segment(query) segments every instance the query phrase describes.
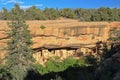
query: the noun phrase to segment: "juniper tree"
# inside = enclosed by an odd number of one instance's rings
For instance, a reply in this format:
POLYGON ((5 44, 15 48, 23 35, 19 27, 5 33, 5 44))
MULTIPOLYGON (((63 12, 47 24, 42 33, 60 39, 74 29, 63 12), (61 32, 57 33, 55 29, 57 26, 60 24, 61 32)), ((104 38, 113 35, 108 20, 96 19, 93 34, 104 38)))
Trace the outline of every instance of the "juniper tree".
POLYGON ((11 11, 11 13, 12 21, 9 23, 10 29, 9 35, 10 39, 8 42, 8 54, 7 59, 8 69, 15 79, 16 80, 24 80, 24 78, 28 70, 29 69, 30 69, 32 61, 32 52, 33 52, 31 48, 30 47, 32 43, 31 38, 32 38, 30 34, 30 31, 28 29, 28 25, 25 24, 25 22, 23 14, 24 14, 23 10, 21 10, 18 4, 15 4, 15 6, 11 11))

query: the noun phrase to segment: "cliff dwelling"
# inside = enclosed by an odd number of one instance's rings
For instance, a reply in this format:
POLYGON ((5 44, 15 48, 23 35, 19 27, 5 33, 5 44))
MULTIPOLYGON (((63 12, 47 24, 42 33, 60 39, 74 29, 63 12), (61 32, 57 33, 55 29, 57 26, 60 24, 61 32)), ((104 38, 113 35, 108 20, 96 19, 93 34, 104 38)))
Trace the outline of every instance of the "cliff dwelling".
MULTIPOLYGON (((44 61, 48 59, 50 58, 48 57, 56 56, 61 57, 59 58, 63 59, 69 56, 77 56, 91 54, 95 55, 96 52, 93 51, 93 48, 95 48, 97 42, 101 41, 104 42, 108 39, 109 35, 109 31, 111 27, 119 27, 119 25, 120 23, 116 22, 110 22, 112 23, 104 22, 79 22, 76 20, 52 20, 50 21, 27 21, 27 23, 29 26, 30 31, 31 29, 31 33, 33 36, 32 40, 34 44, 30 47, 32 47, 34 51, 35 49, 35 54, 33 55, 37 61, 38 62, 42 61, 40 60, 44 61), (42 28, 40 27, 44 25, 44 28, 42 28)), ((8 39, 6 32, 9 29, 5 21, 0 21, 0 23, 2 26, 0 28, 0 49, 2 49, 7 46, 6 43, 6 42, 8 39)), ((1 57, 5 56, 2 53, 1 57)), ((4 53, 6 53, 6 51, 1 51, 4 53)))

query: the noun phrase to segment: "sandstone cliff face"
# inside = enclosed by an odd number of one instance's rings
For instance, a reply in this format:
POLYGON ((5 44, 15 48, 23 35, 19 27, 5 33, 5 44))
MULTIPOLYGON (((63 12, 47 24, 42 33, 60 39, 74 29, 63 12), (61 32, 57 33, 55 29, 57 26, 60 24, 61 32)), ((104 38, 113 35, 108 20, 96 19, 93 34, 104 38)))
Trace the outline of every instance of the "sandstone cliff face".
MULTIPOLYGON (((25 22, 29 25, 29 28, 33 37, 32 39, 34 43, 32 47, 34 49, 39 49, 37 50, 46 49, 63 49, 69 48, 78 49, 82 47, 89 48, 94 47, 96 42, 99 41, 106 41, 108 37, 108 33, 110 29, 110 27, 120 27, 118 26, 120 23, 118 22, 114 22, 110 23, 106 22, 79 22, 76 20, 48 20, 46 21, 29 21, 25 22), (44 26, 44 28, 40 27, 43 26, 44 26)), ((2 49, 7 46, 6 43, 6 41, 10 38, 8 38, 6 33, 8 32, 9 28, 6 22, 9 22, 7 21, 0 21, 0 49, 2 49)), ((6 52, 1 51, 0 53, 4 53, 6 52)), ((82 49, 84 52, 84 54, 86 50, 82 49)), ((39 54, 40 56, 40 53, 39 54)))
MULTIPOLYGON (((37 30, 32 31, 33 35, 35 35, 35 37, 33 39, 34 42, 36 42, 33 46, 33 48, 38 47, 45 47, 49 48, 50 46, 53 47, 51 46, 56 47, 65 47, 70 46, 68 47, 72 46, 71 47, 73 46, 74 48, 75 44, 77 48, 78 44, 80 48, 80 45, 89 44, 93 44, 97 42, 98 41, 105 41, 108 37, 109 25, 108 27, 107 23, 105 24, 101 24, 101 23, 97 25, 95 24, 86 23, 83 25, 82 26, 83 22, 82 24, 78 22, 78 24, 76 25, 71 25, 67 26, 65 22, 65 25, 64 26, 62 25, 57 27, 57 24, 56 27, 52 27, 53 24, 50 26, 43 25, 47 28, 43 29, 39 28, 41 27, 38 28, 37 26, 37 30), (39 29, 39 33, 38 31, 39 29)), ((67 23, 70 24, 72 23, 67 23)), ((61 24, 63 24, 62 22, 61 24)))

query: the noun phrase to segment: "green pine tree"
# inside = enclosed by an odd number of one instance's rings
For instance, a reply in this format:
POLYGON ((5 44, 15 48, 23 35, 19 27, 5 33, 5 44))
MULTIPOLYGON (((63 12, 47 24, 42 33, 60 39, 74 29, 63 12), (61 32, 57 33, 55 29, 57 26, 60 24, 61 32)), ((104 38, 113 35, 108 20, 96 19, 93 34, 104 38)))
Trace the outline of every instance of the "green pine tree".
POLYGON ((26 77, 27 71, 31 68, 32 58, 32 54, 33 52, 31 48, 30 47, 32 43, 31 38, 32 38, 30 34, 30 30, 29 32, 28 27, 25 23, 25 22, 24 18, 23 13, 24 15, 23 10, 21 10, 18 4, 15 4, 15 6, 11 11, 12 15, 10 16, 12 16, 12 20, 9 24, 9 25, 11 29, 9 34, 10 40, 8 42, 8 49, 7 64, 8 66, 7 67, 8 69, 15 79, 16 80, 24 80, 25 75, 26 77))

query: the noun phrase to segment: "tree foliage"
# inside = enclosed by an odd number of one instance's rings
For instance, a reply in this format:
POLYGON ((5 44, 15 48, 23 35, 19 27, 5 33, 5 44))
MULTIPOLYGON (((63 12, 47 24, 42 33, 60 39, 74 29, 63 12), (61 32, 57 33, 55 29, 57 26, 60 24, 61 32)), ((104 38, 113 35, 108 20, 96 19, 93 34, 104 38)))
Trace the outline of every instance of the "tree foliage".
POLYGON ((1 70, 0 68, 0 80, 12 80, 13 79, 12 76, 9 72, 2 68, 1 70))
MULTIPOLYGON (((59 9, 55 8, 57 9, 51 8, 46 8, 43 10, 40 9, 35 6, 33 6, 25 10, 23 10, 21 9, 25 18, 28 20, 54 20, 59 18, 60 17, 70 18, 73 19, 77 19, 81 21, 120 21, 120 9, 118 8, 111 8, 103 7, 96 9, 86 9, 78 8, 74 9, 68 8, 59 9)), ((12 9, 9 11, 7 9, 3 8, 3 9, 0 13, 0 19, 3 20, 7 20, 12 19, 11 15, 14 13, 11 13, 12 9)))
POLYGON ((46 18, 46 19, 53 20, 54 20, 60 17, 58 9, 50 8, 45 8, 43 12, 45 14, 46 18))
POLYGON ((30 32, 27 28, 29 27, 25 24, 24 16, 23 15, 24 11, 20 9, 19 5, 17 3, 14 8, 11 11, 12 15, 10 16, 12 16, 12 20, 9 24, 9 25, 11 29, 9 34, 10 40, 8 42, 8 54, 6 58, 7 58, 7 68, 12 75, 15 79, 16 80, 23 80, 23 79, 25 76, 28 70, 29 68, 30 70, 31 65, 32 53, 32 49, 30 47, 32 43, 32 41, 30 39, 32 38, 30 34, 30 32))
POLYGON ((1 14, 0 17, 1 20, 9 20, 10 18, 10 12, 7 12, 9 11, 5 8, 3 8, 1 13, 0 14, 1 14))
POLYGON ((58 57, 56 60, 52 60, 52 59, 48 61, 45 63, 45 67, 41 66, 43 65, 37 64, 36 63, 36 67, 38 71, 42 74, 46 74, 52 72, 58 72, 66 70, 68 67, 80 66, 83 67, 81 66, 86 66, 90 65, 86 60, 88 59, 84 57, 79 59, 78 60, 70 57, 70 58, 65 59, 64 61, 60 61, 58 57))
POLYGON ((73 10, 68 8, 65 8, 61 10, 60 13, 62 17, 71 18, 73 19, 77 17, 76 16, 73 10))
POLYGON ((46 19, 45 15, 42 10, 39 9, 34 6, 33 6, 29 8, 24 12, 25 14, 25 18, 28 20, 45 20, 46 19))

